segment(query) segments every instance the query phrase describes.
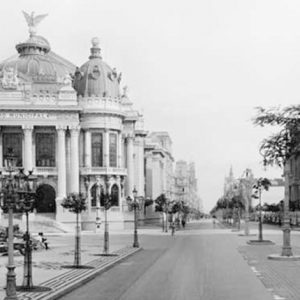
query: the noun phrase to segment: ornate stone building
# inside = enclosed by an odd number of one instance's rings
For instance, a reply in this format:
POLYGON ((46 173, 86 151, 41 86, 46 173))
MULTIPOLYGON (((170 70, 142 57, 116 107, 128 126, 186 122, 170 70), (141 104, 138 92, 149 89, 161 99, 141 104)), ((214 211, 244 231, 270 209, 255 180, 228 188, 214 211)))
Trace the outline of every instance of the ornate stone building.
MULTIPOLYGON (((161 131, 163 132, 153 132, 148 135, 145 141, 144 153, 145 157, 145 185, 146 197, 155 200, 159 196, 164 193, 168 199, 173 199, 174 189, 174 177, 173 164, 174 160, 172 152, 172 140, 167 132, 161 131)), ((152 212, 153 214, 155 206, 154 205, 149 208, 147 212, 150 218, 152 212)))
POLYGON ((126 197, 131 195, 135 185, 139 191, 139 195, 144 196, 144 179, 143 175, 144 165, 143 150, 145 133, 141 130, 135 130, 135 125, 140 116, 127 96, 126 88, 120 93, 121 74, 102 60, 98 38, 93 38, 88 61, 79 68, 65 59, 52 52, 49 42, 43 37, 36 34, 31 25, 29 38, 25 42, 15 45, 18 54, 0 63, 0 167, 4 172, 3 163, 9 148, 13 148, 14 152, 18 159, 18 167, 23 167, 25 171, 34 170, 34 174, 38 176, 38 193, 37 212, 53 215, 59 221, 72 222, 74 216, 64 211, 60 204, 63 198, 72 192, 83 192, 87 194, 88 210, 82 215, 83 229, 95 228, 96 215, 103 213, 103 194, 107 192, 111 195, 112 207, 109 213, 110 223, 122 228, 132 216, 127 211, 126 197))

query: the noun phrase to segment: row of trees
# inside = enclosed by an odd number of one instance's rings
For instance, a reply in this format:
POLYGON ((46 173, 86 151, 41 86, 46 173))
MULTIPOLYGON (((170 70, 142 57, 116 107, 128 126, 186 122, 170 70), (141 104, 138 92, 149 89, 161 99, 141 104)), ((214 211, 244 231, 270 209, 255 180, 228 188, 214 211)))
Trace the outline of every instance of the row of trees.
MULTIPOLYGON (((256 107, 256 115, 253 119, 253 124, 259 126, 263 127, 267 126, 276 127, 277 131, 262 141, 260 146, 259 151, 262 156, 262 162, 265 167, 271 166, 277 166, 283 169, 283 174, 285 178, 285 191, 283 204, 279 204, 264 206, 268 209, 275 211, 283 210, 284 215, 283 230, 283 244, 281 256, 289 257, 293 255, 290 242, 290 222, 289 211, 291 206, 290 199, 290 185, 289 181, 293 174, 291 174, 291 165, 292 159, 297 165, 300 152, 300 106, 290 106, 282 108, 270 108, 256 107)), ((220 199, 211 213, 215 212, 219 209, 224 208, 224 199, 220 199)), ((231 198, 226 204, 226 208, 234 205, 231 198)))
POLYGON ((186 221, 188 215, 193 212, 189 206, 183 201, 179 201, 171 200, 168 199, 165 194, 161 194, 155 201, 155 210, 156 212, 160 212, 162 215, 163 219, 162 223, 163 231, 167 231, 169 218, 170 215, 170 221, 173 221, 173 216, 177 216, 174 218, 180 219, 186 221))
POLYGON ((282 168, 285 179, 285 189, 283 210, 284 214, 283 223, 283 244, 281 256, 289 257, 293 256, 290 238, 290 218, 289 213, 290 203, 290 185, 289 181, 291 176, 291 162, 294 158, 296 162, 300 152, 300 124, 299 120, 300 114, 300 106, 290 106, 282 108, 278 107, 268 109, 260 107, 257 108, 257 113, 253 121, 255 125, 263 127, 268 126, 274 126, 279 130, 263 140, 259 149, 262 156, 264 166, 278 166, 282 168))
MULTIPOLYGON (((63 207, 71 212, 76 214, 76 223, 75 244, 74 263, 74 267, 78 268, 81 267, 80 242, 80 228, 79 221, 81 213, 87 209, 86 199, 82 193, 73 193, 63 200, 61 204, 63 207)), ((170 201, 166 198, 165 194, 161 194, 155 201, 155 211, 165 213, 167 217, 169 215, 180 214, 182 219, 186 219, 188 215, 192 210, 182 201, 177 202, 175 201, 170 201)), ((152 199, 146 199, 144 202, 144 209, 154 203, 152 199)), ((108 196, 105 203, 105 208, 106 210, 110 208, 110 199, 108 196)), ((167 229, 167 221, 165 225, 167 229)))

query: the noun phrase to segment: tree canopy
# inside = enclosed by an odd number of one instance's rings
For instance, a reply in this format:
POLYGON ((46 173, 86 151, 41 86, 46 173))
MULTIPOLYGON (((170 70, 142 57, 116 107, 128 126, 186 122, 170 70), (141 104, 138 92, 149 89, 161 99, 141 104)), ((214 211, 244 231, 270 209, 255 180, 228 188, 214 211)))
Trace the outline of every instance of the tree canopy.
POLYGON ((155 211, 158 212, 163 212, 165 211, 165 207, 167 202, 167 198, 166 198, 165 194, 161 194, 160 197, 159 195, 155 201, 155 211))
POLYGON ((78 214, 86 210, 87 206, 86 205, 86 200, 83 194, 81 193, 70 193, 67 198, 64 198, 61 204, 63 207, 67 209, 71 212, 78 214))
POLYGON ((291 156, 299 153, 299 135, 300 113, 300 106, 290 106, 283 108, 268 108, 256 107, 257 113, 253 120, 254 125, 257 125, 263 127, 268 126, 277 126, 280 130, 263 140, 260 147, 260 152, 263 157, 263 162, 265 166, 270 165, 276 165, 280 167, 283 167, 291 156))

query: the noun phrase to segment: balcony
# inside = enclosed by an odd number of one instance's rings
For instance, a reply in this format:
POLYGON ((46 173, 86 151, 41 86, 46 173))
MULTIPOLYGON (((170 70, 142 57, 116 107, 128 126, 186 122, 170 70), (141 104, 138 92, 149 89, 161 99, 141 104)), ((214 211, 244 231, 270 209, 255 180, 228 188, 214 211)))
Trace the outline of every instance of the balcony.
POLYGON ((35 167, 34 170, 34 175, 41 176, 57 176, 57 167, 35 167))
POLYGON ((81 167, 80 170, 80 174, 83 175, 115 175, 126 176, 127 174, 127 169, 123 168, 109 167, 81 167))

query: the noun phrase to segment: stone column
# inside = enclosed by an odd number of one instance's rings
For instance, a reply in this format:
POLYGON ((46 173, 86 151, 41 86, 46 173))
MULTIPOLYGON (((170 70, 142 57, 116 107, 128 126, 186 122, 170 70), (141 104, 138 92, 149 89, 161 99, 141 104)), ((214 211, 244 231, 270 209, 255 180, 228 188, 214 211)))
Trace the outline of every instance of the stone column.
POLYGON ((104 165, 105 167, 109 167, 109 133, 108 129, 105 129, 104 134, 104 146, 103 144, 104 148, 104 165))
POLYGON ((84 162, 84 166, 88 168, 92 167, 91 166, 91 131, 90 133, 89 129, 86 129, 84 133, 85 135, 85 143, 84 145, 85 149, 84 162))
POLYGON ((135 168, 136 172, 136 178, 135 176, 136 181, 135 185, 138 192, 138 196, 145 196, 144 188, 145 184, 144 170, 145 166, 144 159, 144 141, 143 137, 139 136, 137 139, 136 153, 135 165, 136 164, 135 168))
POLYGON ((66 150, 66 192, 67 196, 71 191, 72 193, 71 187, 72 183, 70 182, 72 181, 71 176, 71 171, 72 173, 71 166, 71 139, 70 134, 67 133, 67 130, 66 132, 66 146, 65 144, 66 150))
POLYGON ((126 137, 127 147, 127 196, 131 196, 132 198, 132 193, 134 186, 134 171, 133 152, 133 143, 134 137, 130 135, 126 137))
POLYGON ((152 195, 153 199, 155 199, 163 193, 161 182, 163 180, 161 175, 160 160, 159 156, 158 155, 154 155, 152 159, 152 195))
POLYGON ((31 170, 33 169, 33 161, 32 148, 33 150, 32 138, 33 126, 31 125, 23 125, 22 128, 23 128, 24 136, 24 161, 23 166, 26 173, 31 170))
MULTIPOLYGON (((65 137, 66 127, 62 126, 57 126, 58 150, 57 148, 57 165, 58 173, 57 196, 58 200, 62 200, 66 195, 66 148, 65 137)), ((59 209, 60 207, 58 204, 57 208, 59 209)))
POLYGON ((70 191, 73 193, 78 193, 79 191, 79 130, 80 132, 79 127, 77 127, 77 126, 70 129, 71 137, 71 169, 70 178, 71 176, 70 185, 70 191))

